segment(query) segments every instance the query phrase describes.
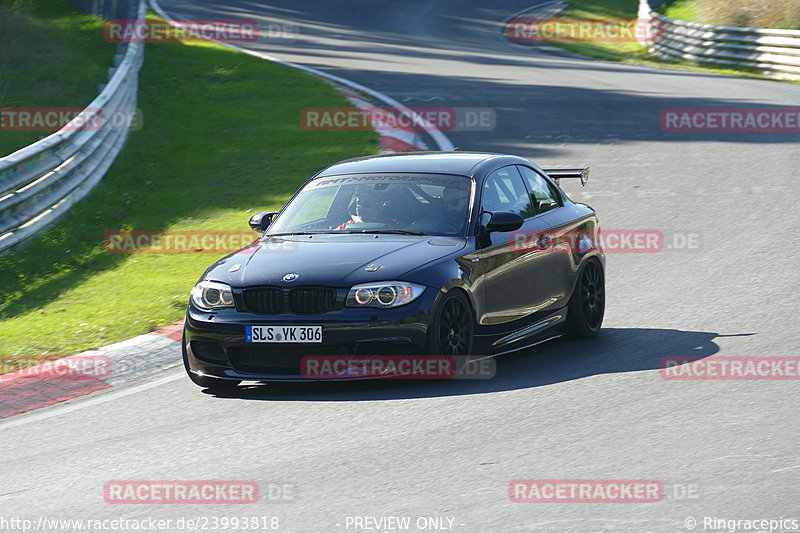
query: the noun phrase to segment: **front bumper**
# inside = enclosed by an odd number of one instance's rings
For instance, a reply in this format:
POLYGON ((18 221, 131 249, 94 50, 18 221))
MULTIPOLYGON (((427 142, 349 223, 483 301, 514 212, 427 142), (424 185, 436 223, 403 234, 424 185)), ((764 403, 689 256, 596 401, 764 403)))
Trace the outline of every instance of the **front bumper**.
MULTIPOLYGON (((302 373, 302 359, 308 356, 385 356, 425 355, 430 314, 439 291, 428 287, 418 299, 407 305, 390 310, 345 308, 337 311, 311 315, 286 314, 274 315, 261 315, 230 309, 209 312, 200 310, 190 303, 184 326, 184 356, 188 371, 199 375, 232 380, 253 381, 314 381, 302 373), (249 343, 245 341, 246 326, 275 326, 298 325, 323 325, 323 343, 249 343)), ((325 377, 324 381, 336 380, 325 377)))

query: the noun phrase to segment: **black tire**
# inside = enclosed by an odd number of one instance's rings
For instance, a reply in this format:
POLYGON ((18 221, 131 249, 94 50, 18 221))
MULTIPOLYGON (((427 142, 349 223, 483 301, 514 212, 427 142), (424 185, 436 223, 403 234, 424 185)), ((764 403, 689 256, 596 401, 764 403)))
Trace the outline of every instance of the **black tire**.
POLYGON ((567 329, 570 336, 576 338, 590 338, 596 336, 600 331, 604 315, 605 301, 605 293, 604 274, 600 263, 595 259, 589 259, 581 270, 568 306, 567 323, 567 329))
POLYGON ((470 305, 466 296, 462 291, 455 289, 447 293, 441 303, 434 311, 428 333, 428 351, 430 355, 466 356, 470 354, 473 346, 474 322, 470 305))
POLYGON ((192 382, 201 387, 214 390, 228 390, 236 388, 242 381, 230 380, 216 378, 205 376, 199 376, 190 371, 185 340, 185 332, 181 339, 183 361, 186 372, 192 382))

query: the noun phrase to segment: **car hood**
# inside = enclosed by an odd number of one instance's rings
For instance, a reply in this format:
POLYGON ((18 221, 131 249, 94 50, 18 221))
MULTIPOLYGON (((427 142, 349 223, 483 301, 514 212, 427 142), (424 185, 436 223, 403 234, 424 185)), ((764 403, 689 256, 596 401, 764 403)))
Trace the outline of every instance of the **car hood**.
POLYGON ((279 237, 264 237, 215 263, 205 274, 204 278, 225 282, 238 287, 258 285, 318 285, 347 287, 362 282, 393 280, 414 269, 464 248, 467 239, 450 237, 360 234, 333 235, 329 234, 316 234, 279 237), (283 276, 291 273, 298 275, 293 281, 282 281, 283 276), (371 272, 365 269, 371 265, 371 272))

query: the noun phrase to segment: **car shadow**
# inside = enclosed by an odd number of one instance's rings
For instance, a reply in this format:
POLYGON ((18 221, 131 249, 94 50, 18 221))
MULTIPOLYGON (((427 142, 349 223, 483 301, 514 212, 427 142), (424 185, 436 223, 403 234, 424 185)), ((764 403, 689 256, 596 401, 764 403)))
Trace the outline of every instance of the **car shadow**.
POLYGON ((496 358, 496 374, 489 379, 417 380, 392 379, 344 382, 281 382, 241 386, 231 391, 213 391, 206 389, 205 393, 220 398, 278 401, 366 401, 437 397, 479 394, 536 387, 583 378, 592 375, 654 370, 659 370, 662 359, 668 357, 705 357, 718 353, 719 347, 713 340, 723 336, 718 333, 669 329, 624 328, 607 328, 597 338, 586 340, 559 340, 496 358))

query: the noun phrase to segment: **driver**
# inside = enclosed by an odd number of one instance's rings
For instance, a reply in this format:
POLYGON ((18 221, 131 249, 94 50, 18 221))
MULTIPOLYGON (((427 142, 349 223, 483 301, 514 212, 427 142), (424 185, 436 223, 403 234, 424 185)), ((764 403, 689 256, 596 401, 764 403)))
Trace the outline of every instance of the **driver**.
POLYGON ((448 187, 443 190, 442 197, 445 209, 446 219, 461 229, 466 218, 466 210, 469 198, 469 191, 453 187, 448 187))
POLYGON ((380 223, 385 224, 387 228, 397 229, 402 225, 385 212, 386 202, 382 201, 373 189, 369 188, 361 188, 356 191, 356 213, 351 220, 347 221, 334 229, 334 231, 344 230, 350 225, 354 223, 380 223))

